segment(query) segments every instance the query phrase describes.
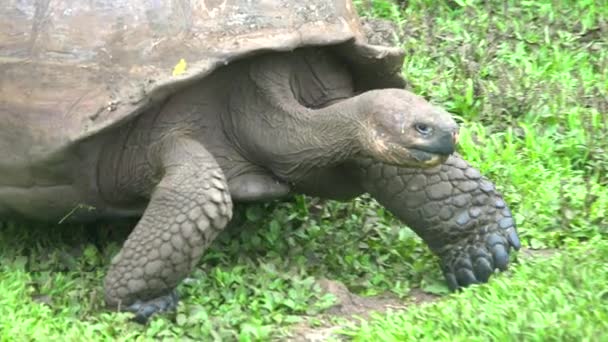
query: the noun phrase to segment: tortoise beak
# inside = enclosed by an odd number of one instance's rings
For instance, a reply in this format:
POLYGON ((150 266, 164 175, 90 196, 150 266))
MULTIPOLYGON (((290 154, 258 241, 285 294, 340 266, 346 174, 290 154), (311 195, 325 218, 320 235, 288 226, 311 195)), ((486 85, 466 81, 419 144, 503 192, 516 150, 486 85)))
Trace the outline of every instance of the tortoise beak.
POLYGON ((424 151, 428 153, 443 155, 450 155, 455 152, 455 148, 459 138, 457 129, 450 131, 444 131, 439 133, 435 135, 429 140, 425 144, 421 145, 414 146, 414 148, 424 151))

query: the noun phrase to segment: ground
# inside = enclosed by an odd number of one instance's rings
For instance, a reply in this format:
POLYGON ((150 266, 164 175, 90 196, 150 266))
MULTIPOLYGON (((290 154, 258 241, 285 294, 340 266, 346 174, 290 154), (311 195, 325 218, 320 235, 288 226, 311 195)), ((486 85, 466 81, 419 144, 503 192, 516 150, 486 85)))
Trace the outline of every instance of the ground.
POLYGON ((202 259, 195 272, 178 289, 183 299, 176 313, 154 318, 146 327, 129 322, 129 315, 109 312, 103 308, 102 281, 110 259, 132 225, 100 224, 88 226, 45 225, 6 221, 0 227, 0 340, 7 340, 225 340, 321 340, 388 341, 422 340, 444 341, 521 340, 532 341, 571 340, 608 341, 608 74, 608 4, 605 0, 471 1, 391 1, 355 1, 363 15, 390 18, 400 29, 407 56, 402 69, 411 89, 453 113, 462 125, 460 152, 496 183, 513 210, 525 250, 515 255, 509 272, 493 276, 490 283, 449 295, 435 259, 422 242, 369 197, 363 196, 346 204, 299 196, 284 202, 237 208, 237 220, 202 259))

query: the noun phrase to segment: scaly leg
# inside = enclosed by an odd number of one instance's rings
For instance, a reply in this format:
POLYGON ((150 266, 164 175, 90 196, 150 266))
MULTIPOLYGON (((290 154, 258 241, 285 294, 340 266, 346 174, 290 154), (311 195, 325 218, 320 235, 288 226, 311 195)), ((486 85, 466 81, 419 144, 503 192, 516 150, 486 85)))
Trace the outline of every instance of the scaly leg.
POLYGON ((362 182, 364 189, 418 234, 441 259, 442 269, 450 288, 454 290, 475 283, 486 282, 495 269, 506 270, 510 246, 518 250, 520 245, 514 220, 505 202, 492 183, 483 177, 459 156, 453 155, 442 165, 427 169, 403 168, 375 162, 371 160, 363 160, 358 163, 363 175, 362 182))
POLYGON ((128 238, 120 252, 114 258, 105 282, 106 301, 110 306, 119 307, 135 312, 137 321, 144 322, 156 312, 172 309, 177 305, 177 298, 173 290, 191 271, 207 247, 225 226, 232 216, 232 204, 225 178, 215 160, 199 142, 185 138, 172 138, 164 141, 151 155, 160 176, 160 181, 152 192, 149 204, 140 220, 128 238))

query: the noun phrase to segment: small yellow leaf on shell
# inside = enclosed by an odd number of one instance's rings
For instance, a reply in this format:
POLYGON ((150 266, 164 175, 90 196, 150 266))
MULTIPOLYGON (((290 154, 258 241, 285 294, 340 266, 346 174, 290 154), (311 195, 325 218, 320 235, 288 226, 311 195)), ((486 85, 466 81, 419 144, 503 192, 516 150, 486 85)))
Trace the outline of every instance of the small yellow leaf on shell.
POLYGON ((175 76, 177 76, 182 74, 186 71, 187 67, 187 63, 186 63, 185 59, 182 58, 175 66, 173 69, 172 75, 175 76))

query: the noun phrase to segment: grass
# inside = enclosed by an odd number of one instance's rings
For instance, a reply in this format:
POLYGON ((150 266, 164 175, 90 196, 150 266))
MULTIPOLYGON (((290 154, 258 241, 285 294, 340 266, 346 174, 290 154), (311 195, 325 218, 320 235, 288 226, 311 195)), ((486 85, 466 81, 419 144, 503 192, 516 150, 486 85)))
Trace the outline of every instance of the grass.
POLYGON ((597 240, 583 246, 579 246, 562 251, 549 258, 519 258, 519 265, 507 276, 496 279, 490 286, 478 286, 435 303, 411 308, 407 311, 391 312, 385 315, 374 315, 371 321, 363 320, 356 324, 352 324, 342 331, 344 335, 353 337, 355 341, 508 341, 605 341, 608 337, 608 311, 604 302, 608 299, 608 264, 597 260, 608 260, 608 244, 597 240))
MULTIPOLYGON (((369 320, 342 321, 338 337, 361 341, 376 340, 570 340, 605 341, 608 318, 608 26, 607 1, 418 1, 356 1, 362 15, 387 18, 400 26, 407 55, 402 69, 411 89, 454 113, 462 125, 460 152, 498 185, 514 212, 524 246, 552 250, 551 257, 517 257, 509 273, 493 277, 491 283, 446 296, 436 302, 375 315, 369 320)), ((295 322, 313 322, 336 300, 321 291, 315 280, 327 278, 341 281, 357 294, 372 295, 387 292, 405 300, 415 287, 434 293, 446 293, 436 261, 421 241, 366 195, 348 203, 329 202, 300 196, 286 202, 238 208, 235 228, 223 234, 201 261, 195 273, 178 288, 183 299, 175 314, 155 318, 146 328, 129 322, 129 315, 103 311, 102 280, 111 257, 117 250, 126 230, 112 225, 91 227, 4 223, 0 229, 0 340, 146 340, 151 339, 262 340, 287 338, 295 322)))

